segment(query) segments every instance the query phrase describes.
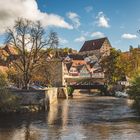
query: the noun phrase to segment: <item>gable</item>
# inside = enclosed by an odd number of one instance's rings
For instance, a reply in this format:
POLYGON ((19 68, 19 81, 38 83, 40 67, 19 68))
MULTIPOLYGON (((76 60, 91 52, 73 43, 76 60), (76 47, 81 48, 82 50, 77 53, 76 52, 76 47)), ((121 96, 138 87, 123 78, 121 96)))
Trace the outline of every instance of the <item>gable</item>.
POLYGON ((70 61, 72 59, 68 56, 66 56, 64 60, 66 61, 70 61))
POLYGON ((94 65, 95 68, 101 67, 99 63, 97 61, 94 65))
POLYGON ((90 73, 85 65, 84 65, 80 71, 80 76, 89 77, 90 77, 90 73))
POLYGON ((84 65, 80 71, 81 72, 85 73, 88 72, 86 67, 84 65))
POLYGON ((103 50, 110 49, 112 47, 108 39, 106 39, 101 47, 101 49, 105 49, 103 50))

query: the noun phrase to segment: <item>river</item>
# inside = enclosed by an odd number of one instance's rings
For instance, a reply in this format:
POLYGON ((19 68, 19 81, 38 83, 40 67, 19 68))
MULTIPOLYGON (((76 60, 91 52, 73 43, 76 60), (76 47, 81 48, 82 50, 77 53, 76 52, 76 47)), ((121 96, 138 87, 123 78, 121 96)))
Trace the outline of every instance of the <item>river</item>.
POLYGON ((89 95, 85 95, 83 96, 78 96, 68 100, 60 100, 54 105, 50 109, 50 111, 43 113, 20 114, 0 115, 0 140, 140 140, 140 119, 139 114, 137 114, 135 110, 131 108, 129 100, 112 97, 100 97, 89 95))

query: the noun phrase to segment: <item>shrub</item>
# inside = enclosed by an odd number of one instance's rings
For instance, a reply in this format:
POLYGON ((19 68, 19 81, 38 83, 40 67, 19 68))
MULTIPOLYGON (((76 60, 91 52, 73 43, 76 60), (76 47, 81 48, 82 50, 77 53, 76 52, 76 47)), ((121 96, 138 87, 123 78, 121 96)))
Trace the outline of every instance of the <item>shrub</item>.
POLYGON ((140 76, 137 76, 137 78, 136 76, 132 82, 131 86, 129 88, 128 93, 130 96, 130 98, 136 100, 134 101, 140 104, 139 101, 140 103, 140 76))
POLYGON ((16 111, 19 107, 17 99, 18 101, 18 98, 17 97, 11 94, 7 88, 8 83, 6 74, 5 74, 1 72, 0 73, 0 112, 11 112, 16 111))
POLYGON ((74 88, 70 87, 67 87, 68 95, 71 96, 72 96, 73 91, 74 93, 74 88))

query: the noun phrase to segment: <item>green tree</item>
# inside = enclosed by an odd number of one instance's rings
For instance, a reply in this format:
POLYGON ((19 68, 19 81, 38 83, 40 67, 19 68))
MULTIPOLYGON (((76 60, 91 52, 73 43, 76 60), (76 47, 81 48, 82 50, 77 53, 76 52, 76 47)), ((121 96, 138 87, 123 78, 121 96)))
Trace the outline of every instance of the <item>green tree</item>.
POLYGON ((120 60, 121 51, 119 50, 115 50, 113 47, 110 52, 110 55, 103 58, 102 57, 101 64, 101 65, 105 73, 105 77, 107 81, 107 83, 112 84, 118 81, 119 80, 121 80, 125 75, 124 69, 123 68, 120 64, 121 58, 120 60))
POLYGON ((128 93, 130 96, 130 98, 136 100, 134 101, 140 105, 140 75, 137 76, 133 79, 130 87, 128 93))

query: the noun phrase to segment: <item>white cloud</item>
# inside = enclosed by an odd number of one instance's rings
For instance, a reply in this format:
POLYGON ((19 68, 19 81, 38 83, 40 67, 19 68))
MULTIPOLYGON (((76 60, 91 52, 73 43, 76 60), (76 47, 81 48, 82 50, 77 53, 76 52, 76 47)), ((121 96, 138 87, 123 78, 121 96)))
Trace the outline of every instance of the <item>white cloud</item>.
POLYGON ((100 27, 109 28, 110 27, 109 22, 109 18, 105 16, 106 15, 102 12, 99 12, 96 18, 97 20, 97 26, 100 27))
POLYGON ((86 8, 85 6, 85 11, 88 13, 92 11, 93 9, 93 7, 91 6, 87 6, 86 8))
POLYGON ((81 36, 77 38, 73 41, 78 42, 83 42, 87 39, 83 36, 81 36))
POLYGON ((68 18, 72 21, 74 28, 78 28, 81 24, 80 22, 79 15, 76 13, 72 12, 68 12, 67 15, 68 18))
POLYGON ((133 34, 125 33, 121 36, 123 39, 134 39, 138 38, 137 35, 133 34))
POLYGON ((20 17, 25 18, 36 21, 36 20, 40 20, 45 27, 50 26, 54 26, 69 29, 73 29, 73 26, 66 22, 61 16, 54 14, 50 14, 43 12, 40 11, 37 4, 36 0, 4 0, 0 0, 0 6, 1 4, 0 13, 0 32, 3 32, 5 28, 13 26, 15 20, 20 17))
POLYGON ((91 37, 98 38, 104 37, 105 36, 104 33, 97 31, 98 32, 93 32, 91 35, 91 37))
POLYGON ((68 40, 67 40, 63 38, 59 38, 59 41, 61 45, 68 44, 68 40))

